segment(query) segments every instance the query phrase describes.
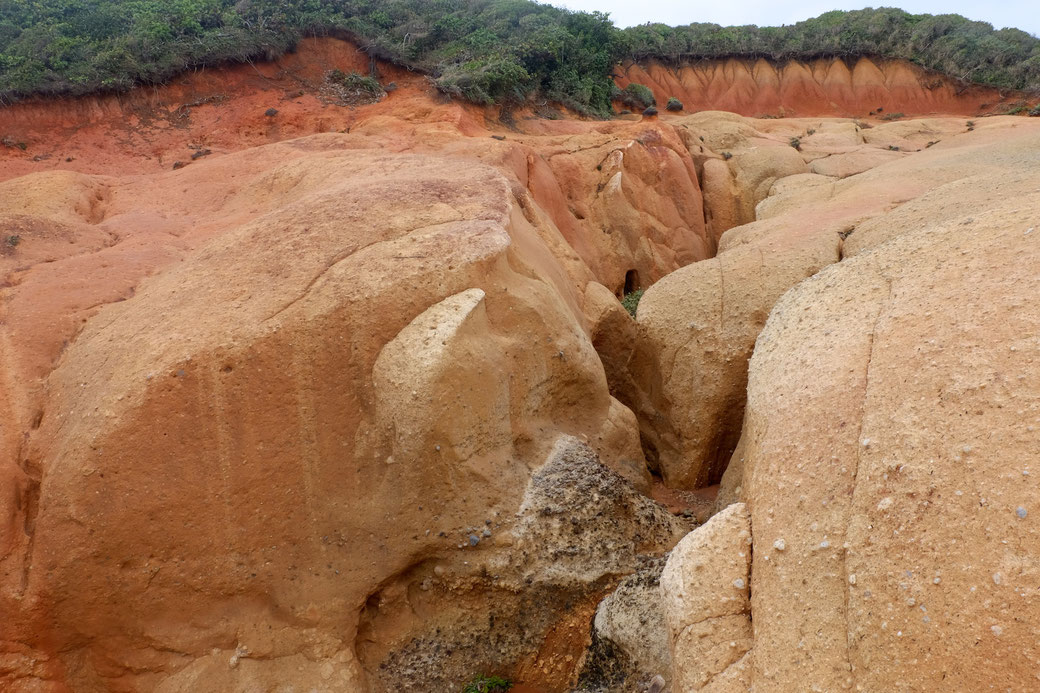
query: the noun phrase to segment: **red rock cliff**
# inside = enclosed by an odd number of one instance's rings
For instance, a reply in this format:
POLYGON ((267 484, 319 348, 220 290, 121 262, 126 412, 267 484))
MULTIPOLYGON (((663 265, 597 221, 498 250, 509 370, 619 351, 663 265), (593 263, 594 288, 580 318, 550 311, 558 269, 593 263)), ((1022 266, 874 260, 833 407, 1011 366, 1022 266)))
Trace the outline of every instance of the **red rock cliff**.
POLYGON ((658 63, 628 64, 619 70, 618 85, 623 88, 633 81, 650 87, 662 107, 671 96, 681 100, 687 111, 726 110, 749 116, 777 115, 796 116, 865 116, 882 108, 884 113, 971 115, 988 112, 1007 98, 997 89, 975 86, 965 87, 942 75, 928 71, 904 61, 861 58, 852 62, 834 58, 803 62, 774 63, 765 59, 753 60, 739 59, 707 60, 676 67, 658 63))

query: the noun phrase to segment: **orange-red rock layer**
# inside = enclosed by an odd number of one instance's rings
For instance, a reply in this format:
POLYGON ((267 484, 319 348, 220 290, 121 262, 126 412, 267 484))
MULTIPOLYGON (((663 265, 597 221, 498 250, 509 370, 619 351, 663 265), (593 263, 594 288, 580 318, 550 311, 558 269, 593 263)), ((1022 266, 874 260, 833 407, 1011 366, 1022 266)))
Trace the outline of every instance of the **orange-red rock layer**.
POLYGON ((676 67, 657 63, 624 65, 616 81, 623 88, 633 82, 644 84, 652 90, 659 105, 663 107, 671 96, 682 100, 686 111, 725 110, 748 116, 831 116, 854 117, 878 113, 973 115, 991 112, 1000 104, 1015 99, 1015 95, 1002 95, 998 89, 977 86, 965 87, 942 75, 928 71, 904 61, 860 58, 853 62, 835 58, 776 63, 764 59, 753 60, 741 59, 707 60, 676 67))

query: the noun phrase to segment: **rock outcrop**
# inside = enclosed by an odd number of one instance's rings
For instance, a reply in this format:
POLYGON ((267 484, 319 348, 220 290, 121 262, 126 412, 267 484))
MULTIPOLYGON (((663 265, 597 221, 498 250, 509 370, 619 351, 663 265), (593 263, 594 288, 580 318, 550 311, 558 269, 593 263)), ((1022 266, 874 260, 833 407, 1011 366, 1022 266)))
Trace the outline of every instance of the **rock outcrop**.
MULTIPOLYGON (((653 464, 670 485, 692 488, 718 483, 729 465, 740 436, 748 363, 757 337, 776 300, 790 288, 856 249, 881 240, 911 229, 928 217, 920 210, 910 221, 909 210, 928 207, 937 195, 967 206, 978 203, 946 193, 954 184, 969 187, 973 177, 991 173, 1012 174, 1025 163, 1013 161, 1013 150, 1029 145, 1032 129, 1017 119, 992 119, 986 129, 968 132, 962 121, 921 121, 922 134, 912 135, 907 124, 891 123, 864 131, 806 122, 760 125, 766 133, 729 118, 705 140, 719 139, 734 150, 743 148, 797 150, 774 137, 813 130, 801 152, 804 158, 819 161, 843 154, 861 156, 868 150, 892 153, 899 158, 845 179, 799 172, 770 182, 770 195, 756 205, 759 220, 726 231, 720 242, 717 257, 676 270, 646 292, 640 303, 638 318, 641 354, 631 367, 635 390, 645 395, 640 399, 626 395, 621 398, 639 415, 643 439, 653 464), (888 150, 890 141, 917 142, 949 132, 943 143, 912 155, 888 150), (862 132, 871 132, 872 144, 865 144, 862 132), (901 213, 905 220, 892 224, 893 215, 901 213), (999 131, 1006 142, 997 143, 999 131)), ((685 123, 705 130, 703 114, 685 123)), ((732 499, 733 480, 723 488, 724 497, 732 499)))
MULTIPOLYGON (((910 174, 932 189, 856 226, 845 259, 790 290, 774 307, 751 360, 747 408, 739 451, 743 476, 737 495, 747 504, 752 528, 751 612, 754 638, 746 662, 749 686, 774 690, 932 690, 1030 689, 1035 682, 1037 650, 1030 635, 1036 616, 1031 599, 1032 557, 1040 553, 1030 505, 1040 500, 1028 459, 1038 443, 1035 418, 1040 406, 1036 313, 1030 298, 1037 293, 1039 187, 1032 173, 1040 161, 1040 132, 996 121, 982 130, 933 148, 930 152, 847 180, 860 187, 910 174)), ((724 629, 712 629, 708 639, 728 638, 724 629)))
POLYGON ((669 639, 674 675, 672 690, 682 692, 705 690, 715 693, 737 693, 748 689, 748 670, 746 655, 752 644, 749 592, 752 553, 750 517, 744 504, 736 503, 727 507, 681 541, 671 553, 660 580, 660 597, 669 639))
MULTIPOLYGON (((477 674, 502 674, 551 691, 586 683, 689 690, 904 688, 1025 686, 1031 662, 1032 490, 1026 459, 1035 446, 1035 223, 1038 132, 1031 120, 942 118, 888 124, 814 118, 753 120, 719 112, 601 122, 545 119, 518 110, 507 127, 494 111, 435 99, 423 78, 375 62, 378 76, 400 86, 380 102, 351 109, 322 99, 324 70, 371 68, 369 56, 336 39, 312 39, 276 64, 206 70, 150 92, 0 109, 0 130, 27 145, 0 150, 0 688, 13 691, 382 690, 456 690, 477 674), (722 511, 676 547, 656 589, 663 556, 711 509, 714 482, 722 511), (647 288, 634 321, 618 298, 647 288), (675 502, 675 516, 648 495, 675 502)), ((917 94, 895 66, 882 92, 852 88, 854 99, 917 94)))

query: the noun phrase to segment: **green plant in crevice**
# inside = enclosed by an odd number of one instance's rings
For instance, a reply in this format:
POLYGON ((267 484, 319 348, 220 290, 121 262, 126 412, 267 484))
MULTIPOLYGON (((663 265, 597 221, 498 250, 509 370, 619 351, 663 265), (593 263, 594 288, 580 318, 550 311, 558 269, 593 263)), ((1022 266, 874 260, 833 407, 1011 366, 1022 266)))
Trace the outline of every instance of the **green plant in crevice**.
POLYGON ((462 693, 504 693, 512 688, 512 682, 505 678, 498 676, 489 676, 481 675, 469 682, 463 689, 462 693))
POLYGON ((623 306, 633 318, 636 316, 637 308, 640 301, 644 293, 644 289, 639 289, 626 294, 623 298, 621 302, 623 306))

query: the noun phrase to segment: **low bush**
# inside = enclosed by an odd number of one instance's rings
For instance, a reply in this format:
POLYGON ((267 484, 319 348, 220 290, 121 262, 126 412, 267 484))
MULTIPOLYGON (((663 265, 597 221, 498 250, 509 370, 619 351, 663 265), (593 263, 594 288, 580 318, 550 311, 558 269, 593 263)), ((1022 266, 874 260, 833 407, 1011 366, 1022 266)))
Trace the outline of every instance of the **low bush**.
POLYGON ((683 103, 678 99, 674 97, 670 97, 666 105, 666 110, 674 112, 681 111, 684 109, 683 103))
POLYGON ((656 105, 656 100, 651 90, 645 85, 633 82, 629 84, 623 89, 616 91, 616 99, 620 101, 627 106, 632 107, 637 109, 641 109, 656 105))

